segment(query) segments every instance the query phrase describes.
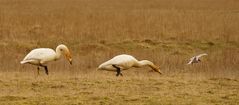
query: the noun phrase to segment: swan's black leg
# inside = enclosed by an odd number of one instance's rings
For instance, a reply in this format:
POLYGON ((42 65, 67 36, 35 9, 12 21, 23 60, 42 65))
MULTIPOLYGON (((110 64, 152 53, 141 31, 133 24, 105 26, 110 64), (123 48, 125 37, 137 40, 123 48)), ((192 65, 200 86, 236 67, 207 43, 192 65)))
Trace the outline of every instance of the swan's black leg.
POLYGON ((48 76, 48 70, 47 66, 44 66, 45 70, 45 72, 48 76))
POLYGON ((116 72, 117 72, 116 76, 120 76, 119 75, 123 76, 123 74, 121 72, 120 68, 115 65, 111 65, 117 69, 116 72))
POLYGON ((40 69, 38 65, 37 70, 38 75, 39 75, 39 71, 40 69))

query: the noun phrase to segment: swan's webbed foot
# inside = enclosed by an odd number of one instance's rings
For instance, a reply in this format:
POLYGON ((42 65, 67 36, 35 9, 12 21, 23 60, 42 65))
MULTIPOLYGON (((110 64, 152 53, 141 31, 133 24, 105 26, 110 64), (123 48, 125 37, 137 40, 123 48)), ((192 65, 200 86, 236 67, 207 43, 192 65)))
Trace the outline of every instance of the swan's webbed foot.
POLYGON ((120 76, 118 75, 123 76, 123 75, 124 74, 120 73, 117 72, 116 76, 120 76))

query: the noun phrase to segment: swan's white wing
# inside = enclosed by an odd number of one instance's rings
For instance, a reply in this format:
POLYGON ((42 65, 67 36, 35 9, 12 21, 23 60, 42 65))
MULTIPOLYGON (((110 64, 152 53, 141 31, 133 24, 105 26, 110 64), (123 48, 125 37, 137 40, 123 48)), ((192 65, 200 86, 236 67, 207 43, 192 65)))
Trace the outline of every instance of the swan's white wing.
POLYGON ((200 54, 196 56, 197 58, 198 59, 203 56, 207 55, 209 54, 204 53, 202 54, 200 54))
POLYGON ((117 56, 116 56, 110 60, 111 63, 116 64, 123 64, 127 62, 131 62, 136 60, 133 56, 127 55, 119 55, 117 56))
POLYGON ((54 58, 56 54, 54 50, 47 48, 37 48, 39 49, 35 49, 31 51, 31 52, 27 54, 25 58, 22 60, 24 61, 39 60, 43 60, 47 61, 48 59, 51 60, 49 59, 54 59, 54 58))
POLYGON ((101 68, 111 65, 116 65, 120 67, 120 68, 124 68, 125 69, 130 67, 136 62, 134 61, 138 61, 132 56, 123 54, 121 55, 116 56, 100 65, 99 68, 101 68))

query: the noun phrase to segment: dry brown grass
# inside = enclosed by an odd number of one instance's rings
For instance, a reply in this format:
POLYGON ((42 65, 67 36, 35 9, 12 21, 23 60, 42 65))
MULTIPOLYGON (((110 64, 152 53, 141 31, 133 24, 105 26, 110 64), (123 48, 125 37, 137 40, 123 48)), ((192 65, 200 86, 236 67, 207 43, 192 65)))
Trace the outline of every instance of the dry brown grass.
POLYGON ((227 105, 234 105, 239 104, 238 92, 239 86, 239 81, 235 79, 219 78, 215 78, 199 80, 184 78, 184 76, 163 76, 159 77, 156 73, 140 73, 136 76, 132 73, 126 75, 128 76, 116 78, 106 73, 101 73, 99 72, 74 75, 70 74, 55 73, 49 76, 41 76, 37 77, 33 75, 29 76, 29 73, 9 72, 11 73, 4 72, 6 73, 1 73, 0 86, 1 90, 0 99, 0 104, 3 105, 73 105, 126 105, 170 105, 174 104, 181 105, 190 105, 194 104, 199 105, 205 104, 210 105, 220 104, 227 105))
MULTIPOLYGON (((166 81, 168 76, 177 76, 174 79, 179 75, 183 78, 198 79, 196 80, 215 78, 223 78, 238 79, 239 57, 239 2, 236 0, 146 0, 0 0, 0 45, 1 49, 0 56, 0 69, 3 73, 4 71, 25 73, 31 77, 37 68, 30 65, 21 65, 19 63, 30 50, 39 47, 46 47, 55 48, 58 44, 63 43, 69 47, 73 55, 73 66, 71 66, 63 60, 52 63, 49 66, 50 75, 54 75, 56 72, 76 76, 83 74, 89 75, 94 74, 96 66, 115 55, 125 53, 133 55, 139 59, 147 59, 151 60, 161 67, 166 81), (203 59, 201 64, 190 66, 185 65, 190 57, 200 53, 208 53, 209 55, 203 59)), ((147 81, 148 77, 140 74, 148 72, 144 68, 131 71, 124 71, 125 79, 144 78, 142 81, 147 81)), ((107 74, 112 76, 110 79, 114 78, 114 73, 107 74)), ((108 80, 105 77, 103 81, 108 80)))

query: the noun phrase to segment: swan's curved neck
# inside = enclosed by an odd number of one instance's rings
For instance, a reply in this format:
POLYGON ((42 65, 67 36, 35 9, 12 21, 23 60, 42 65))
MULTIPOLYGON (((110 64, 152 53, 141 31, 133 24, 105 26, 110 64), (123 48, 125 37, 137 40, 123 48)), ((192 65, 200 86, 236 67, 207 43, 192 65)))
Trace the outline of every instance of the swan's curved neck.
POLYGON ((146 60, 140 60, 142 61, 138 61, 136 66, 140 67, 143 66, 149 66, 154 64, 150 61, 146 60))
POLYGON ((148 66, 152 68, 152 69, 156 69, 157 67, 150 61, 146 60, 142 60, 137 62, 137 67, 146 66, 148 66))
POLYGON ((136 67, 147 66, 148 66, 154 70, 155 71, 161 74, 162 74, 159 68, 150 61, 146 60, 141 60, 143 61, 138 61, 136 67))
POLYGON ((62 55, 60 50, 61 49, 57 47, 56 50, 56 55, 55 59, 60 59, 61 55, 62 55))

